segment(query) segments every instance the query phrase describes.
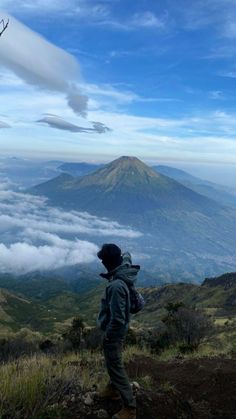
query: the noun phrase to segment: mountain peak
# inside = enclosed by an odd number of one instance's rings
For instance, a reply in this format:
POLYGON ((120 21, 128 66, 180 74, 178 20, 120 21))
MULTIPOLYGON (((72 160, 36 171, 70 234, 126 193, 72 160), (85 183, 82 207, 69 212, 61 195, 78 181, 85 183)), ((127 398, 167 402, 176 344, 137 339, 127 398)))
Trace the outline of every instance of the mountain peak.
POLYGON ((112 163, 118 163, 116 164, 122 163, 126 163, 130 164, 135 163, 141 163, 143 162, 136 157, 134 156, 122 156, 118 158, 111 162, 112 163))
POLYGON ((109 185, 109 188, 118 187, 131 187, 139 185, 148 185, 154 178, 157 182, 162 176, 164 179, 164 176, 160 175, 147 165, 137 158, 132 156, 122 156, 111 162, 105 166, 95 172, 89 176, 85 177, 84 180, 86 182, 91 180, 98 184, 102 183, 103 186, 109 185))
POLYGON ((207 198, 197 194, 174 180, 164 175, 158 173, 136 157, 132 156, 122 156, 98 169, 94 172, 83 177, 74 178, 58 182, 58 178, 34 188, 34 192, 41 193, 49 197, 55 202, 63 202, 70 206, 74 205, 78 209, 98 213, 107 216, 116 214, 119 220, 127 217, 128 214, 142 214, 147 211, 155 211, 160 208, 176 209, 196 211, 208 208, 211 203, 207 198))

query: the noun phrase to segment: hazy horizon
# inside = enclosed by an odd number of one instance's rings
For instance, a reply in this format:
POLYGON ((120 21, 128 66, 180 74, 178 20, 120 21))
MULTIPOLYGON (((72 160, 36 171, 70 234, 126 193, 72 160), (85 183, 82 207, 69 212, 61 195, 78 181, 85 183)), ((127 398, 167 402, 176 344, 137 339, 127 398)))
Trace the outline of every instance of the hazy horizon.
MULTIPOLYGON (((236 165, 228 163, 229 164, 217 163, 211 163, 191 162, 175 160, 161 159, 150 159, 140 156, 135 156, 149 165, 164 165, 183 170, 194 176, 199 177, 200 179, 209 181, 223 186, 227 186, 236 190, 235 180, 236 176, 236 165)), ((107 156, 89 155, 78 155, 78 157, 71 155, 72 156, 50 154, 46 156, 33 155, 30 153, 15 152, 14 154, 8 153, 3 153, 0 159, 0 164, 2 159, 14 158, 25 159, 29 161, 47 162, 48 161, 75 162, 84 162, 92 164, 108 163, 117 158, 121 157, 121 155, 107 156)), ((1 165, 0 167, 0 180, 1 178, 1 165)))

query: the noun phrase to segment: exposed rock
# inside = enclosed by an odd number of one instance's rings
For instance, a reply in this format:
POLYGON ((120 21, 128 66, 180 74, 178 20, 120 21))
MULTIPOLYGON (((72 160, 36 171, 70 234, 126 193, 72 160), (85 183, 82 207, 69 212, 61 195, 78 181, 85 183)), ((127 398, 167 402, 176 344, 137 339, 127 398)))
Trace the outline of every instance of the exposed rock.
POLYGON ((102 418, 105 419, 109 417, 108 412, 106 410, 102 409, 100 409, 97 413, 98 418, 102 418))
POLYGON ((133 391, 136 391, 140 390, 141 387, 140 386, 138 382, 135 381, 131 383, 131 384, 133 391))
POLYGON ((83 398, 83 401, 86 406, 90 406, 93 405, 94 401, 92 396, 91 393, 86 393, 83 398))

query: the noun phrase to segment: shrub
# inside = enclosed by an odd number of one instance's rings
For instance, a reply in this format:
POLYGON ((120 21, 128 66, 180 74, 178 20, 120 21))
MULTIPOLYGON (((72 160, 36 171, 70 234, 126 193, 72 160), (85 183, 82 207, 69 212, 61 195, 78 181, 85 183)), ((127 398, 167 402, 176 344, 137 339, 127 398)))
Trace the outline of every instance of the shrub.
POLYGON ((67 341, 71 344, 71 348, 75 350, 75 351, 79 350, 81 346, 81 342, 84 328, 85 328, 85 325, 82 319, 78 316, 73 319, 72 324, 66 333, 63 334, 63 339, 67 341))
POLYGON ((31 355, 39 351, 39 343, 41 339, 41 335, 37 332, 32 332, 30 329, 24 328, 18 332, 12 335, 10 335, 6 338, 0 340, 0 362, 5 362, 11 360, 17 359, 22 356, 31 355))
POLYGON ((41 342, 40 341, 39 347, 43 352, 48 353, 52 351, 55 346, 55 345, 50 339, 46 339, 41 342))
POLYGON ((85 328, 83 332, 83 336, 84 344, 85 348, 91 350, 95 350, 100 348, 102 343, 103 332, 98 328, 97 327, 93 327, 91 328, 85 328))
POLYGON ((180 343, 183 345, 183 351, 196 349, 205 337, 212 327, 212 323, 210 319, 204 313, 199 310, 187 307, 179 303, 175 305, 169 305, 167 308, 168 312, 167 316, 163 320, 166 327, 166 334, 169 344, 180 343))

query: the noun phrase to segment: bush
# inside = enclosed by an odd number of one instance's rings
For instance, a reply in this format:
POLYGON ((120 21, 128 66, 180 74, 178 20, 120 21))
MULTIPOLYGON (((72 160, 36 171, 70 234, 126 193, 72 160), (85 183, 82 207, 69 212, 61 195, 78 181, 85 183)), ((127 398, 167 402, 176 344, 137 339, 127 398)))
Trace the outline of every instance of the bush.
POLYGON ((63 339, 71 344, 71 348, 75 350, 76 351, 80 349, 81 348, 81 344, 83 333, 83 331, 85 327, 85 325, 82 319, 78 316, 79 317, 74 318, 72 322, 72 324, 66 333, 63 334, 63 339))
POLYGON ((52 352, 53 348, 54 350, 55 344, 49 339, 47 339, 40 342, 39 347, 44 353, 48 353, 52 352))
POLYGON ((96 327, 91 327, 93 328, 85 328, 83 332, 83 337, 84 345, 86 349, 93 350, 100 349, 102 343, 103 333, 100 329, 96 327))
POLYGON ((6 338, 0 340, 0 362, 4 362, 20 358, 22 356, 31 355, 39 351, 39 343, 41 339, 41 335, 37 332, 32 332, 30 329, 24 328, 17 333, 6 338))
POLYGON ((212 321, 204 313, 199 310, 187 307, 180 303, 174 304, 167 306, 168 315, 163 319, 163 321, 166 327, 166 333, 168 340, 169 345, 174 344, 180 342, 183 346, 183 352, 187 348, 192 350, 197 348, 202 341, 212 328, 212 321))

